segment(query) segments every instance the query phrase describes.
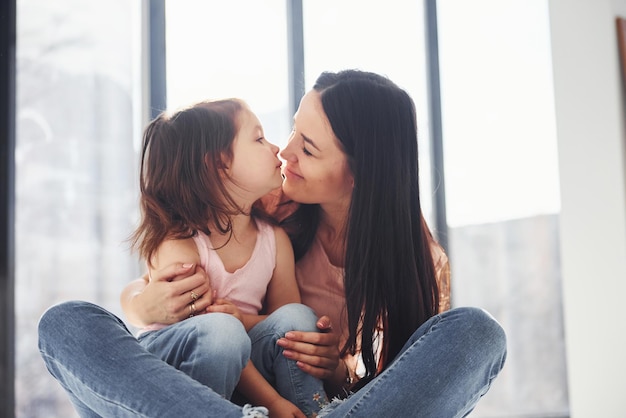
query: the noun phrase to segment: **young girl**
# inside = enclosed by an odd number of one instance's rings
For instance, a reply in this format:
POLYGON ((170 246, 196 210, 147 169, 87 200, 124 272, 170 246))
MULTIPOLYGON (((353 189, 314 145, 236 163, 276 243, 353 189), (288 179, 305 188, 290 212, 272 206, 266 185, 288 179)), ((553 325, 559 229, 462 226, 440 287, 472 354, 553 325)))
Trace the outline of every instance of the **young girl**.
POLYGON ((176 261, 202 267, 208 274, 211 283, 188 292, 188 319, 169 326, 162 324, 147 324, 140 332, 139 341, 150 351, 225 397, 230 398, 235 387, 248 401, 267 407, 273 416, 303 416, 299 409, 313 417, 326 402, 322 382, 299 370, 294 361, 287 361, 275 343, 285 332, 295 329, 316 330, 316 315, 301 303, 295 277, 293 251, 288 237, 282 229, 270 223, 270 218, 254 205, 257 200, 282 184, 278 147, 266 141, 260 121, 242 100, 229 99, 200 103, 169 116, 163 113, 149 124, 144 134, 140 181, 142 220, 132 237, 133 246, 147 262, 150 276, 176 261), (268 355, 258 358, 260 372, 249 360, 251 344, 264 344, 268 355), (181 350, 189 353, 189 357, 180 359, 181 350), (189 326, 195 331, 189 339, 189 326), (259 315, 262 310, 270 315, 259 315))

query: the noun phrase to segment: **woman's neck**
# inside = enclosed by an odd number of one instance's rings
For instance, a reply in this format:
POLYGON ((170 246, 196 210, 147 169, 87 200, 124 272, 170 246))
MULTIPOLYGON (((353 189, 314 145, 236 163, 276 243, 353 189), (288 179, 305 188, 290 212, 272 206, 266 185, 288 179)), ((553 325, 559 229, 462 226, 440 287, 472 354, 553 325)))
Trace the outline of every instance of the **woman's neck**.
POLYGON ((347 208, 340 208, 336 207, 329 209, 322 206, 320 221, 317 232, 317 237, 320 241, 331 263, 336 266, 340 267, 344 267, 345 261, 345 244, 346 240, 348 212, 347 208))

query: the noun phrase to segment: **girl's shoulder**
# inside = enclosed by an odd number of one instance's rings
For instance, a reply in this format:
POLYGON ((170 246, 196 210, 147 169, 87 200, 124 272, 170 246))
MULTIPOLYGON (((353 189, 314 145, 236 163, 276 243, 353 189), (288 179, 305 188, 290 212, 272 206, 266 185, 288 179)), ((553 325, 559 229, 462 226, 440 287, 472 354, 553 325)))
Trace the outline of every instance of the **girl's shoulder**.
POLYGON ((157 249, 151 261, 154 270, 176 263, 193 263, 197 264, 199 261, 199 256, 196 244, 193 238, 177 239, 171 239, 167 238, 161 243, 157 249))

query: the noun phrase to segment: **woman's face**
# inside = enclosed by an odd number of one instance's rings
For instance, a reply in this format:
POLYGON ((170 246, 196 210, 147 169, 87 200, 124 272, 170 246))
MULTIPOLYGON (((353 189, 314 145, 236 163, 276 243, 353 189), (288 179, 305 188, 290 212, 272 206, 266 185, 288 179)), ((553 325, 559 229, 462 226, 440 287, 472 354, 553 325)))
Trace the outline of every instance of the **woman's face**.
POLYGON ((294 117, 294 126, 287 145, 280 155, 286 162, 283 172, 284 177, 282 189, 287 196, 296 202, 303 203, 327 205, 333 205, 349 203, 351 198, 353 185, 353 176, 348 166, 346 155, 340 147, 340 143, 334 134, 322 107, 320 95, 317 91, 310 91, 302 98, 299 108, 294 117))

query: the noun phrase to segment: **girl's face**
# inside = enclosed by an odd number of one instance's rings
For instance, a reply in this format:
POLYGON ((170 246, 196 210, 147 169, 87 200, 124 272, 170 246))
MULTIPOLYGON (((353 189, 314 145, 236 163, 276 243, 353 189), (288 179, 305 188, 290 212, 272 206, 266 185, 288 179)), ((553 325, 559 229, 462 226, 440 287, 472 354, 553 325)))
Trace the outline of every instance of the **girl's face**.
POLYGON ((299 108, 294 117, 294 126, 287 146, 281 153, 281 157, 287 162, 283 170, 283 191, 290 198, 297 202, 326 205, 344 205, 350 202, 353 185, 353 176, 348 166, 346 155, 340 147, 340 143, 334 134, 322 106, 320 95, 317 91, 310 91, 302 98, 299 108))
POLYGON ((278 157, 279 148, 275 145, 268 142, 264 136, 263 129, 256 115, 247 108, 240 112, 238 119, 239 129, 232 145, 232 160, 225 163, 232 195, 244 199, 244 203, 250 204, 271 191, 280 187, 282 182, 281 169, 282 163, 278 157))

